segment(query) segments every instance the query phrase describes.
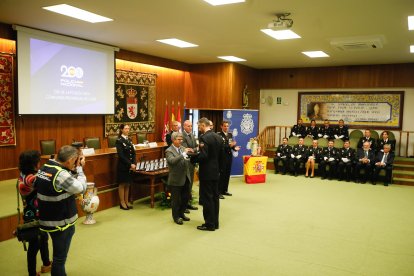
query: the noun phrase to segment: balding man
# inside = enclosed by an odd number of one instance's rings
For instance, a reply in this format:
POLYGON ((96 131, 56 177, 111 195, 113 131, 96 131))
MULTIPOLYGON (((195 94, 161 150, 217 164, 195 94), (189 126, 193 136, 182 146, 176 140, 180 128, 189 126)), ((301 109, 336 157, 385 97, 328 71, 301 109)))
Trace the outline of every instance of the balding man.
POLYGON ((379 174, 381 170, 385 170, 386 174, 384 182, 384 185, 387 186, 391 183, 391 177, 394 158, 394 154, 391 151, 391 145, 386 143, 383 147, 383 151, 378 152, 378 153, 375 160, 373 177, 372 178, 372 184, 376 186, 377 179, 379 174))
POLYGON ((362 184, 366 183, 367 179, 370 179, 371 174, 375 156, 373 150, 371 150, 371 144, 368 140, 363 143, 363 148, 359 148, 357 152, 357 159, 355 167, 355 182, 357 183, 361 182, 362 184), (361 169, 364 169, 364 174, 361 175, 360 172, 361 169))
POLYGON ((167 134, 166 135, 166 141, 168 146, 171 146, 172 142, 171 136, 173 132, 179 132, 181 125, 181 123, 177 121, 172 121, 171 128, 173 129, 167 134))

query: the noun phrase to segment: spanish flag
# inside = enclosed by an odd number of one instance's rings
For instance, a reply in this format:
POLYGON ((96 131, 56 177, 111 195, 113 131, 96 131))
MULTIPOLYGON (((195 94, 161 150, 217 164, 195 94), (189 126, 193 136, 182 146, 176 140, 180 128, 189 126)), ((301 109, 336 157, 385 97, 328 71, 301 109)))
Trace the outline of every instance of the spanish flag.
POLYGON ((245 182, 249 184, 264 183, 266 180, 266 172, 267 156, 243 156, 245 182))

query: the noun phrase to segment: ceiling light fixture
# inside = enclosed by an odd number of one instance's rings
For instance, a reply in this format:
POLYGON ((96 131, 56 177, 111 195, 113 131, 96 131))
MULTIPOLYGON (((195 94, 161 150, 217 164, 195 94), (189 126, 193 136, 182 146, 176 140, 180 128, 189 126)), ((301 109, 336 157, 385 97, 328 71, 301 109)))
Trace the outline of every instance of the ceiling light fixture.
POLYGON ((214 6, 221 5, 232 4, 245 2, 245 0, 203 0, 206 2, 214 6))
POLYGON ((156 40, 159 42, 171 45, 177 47, 181 48, 198 47, 198 45, 194 44, 178 39, 174 38, 169 38, 171 39, 164 39, 156 40))
POLYGON ((294 39, 301 38, 300 36, 291 30, 289 29, 292 27, 293 23, 293 19, 287 18, 285 18, 291 14, 289 13, 278 13, 280 14, 276 14, 276 19, 269 23, 267 27, 269 28, 265 29, 261 29, 262 32, 278 40, 294 39))
POLYGON ((414 30, 414 16, 408 16, 408 29, 410 30, 414 30))
POLYGON ((410 53, 414 53, 414 45, 410 45, 410 53))
POLYGON ((328 57, 330 56, 325 53, 326 52, 320 51, 304 51, 306 52, 301 52, 305 55, 311 58, 319 58, 324 57, 328 57))
POLYGON ((247 60, 243 59, 233 56, 218 56, 218 58, 223 59, 228 61, 237 62, 245 61, 247 60))
POLYGON ((92 23, 97 23, 102 22, 113 21, 113 19, 102 16, 88 11, 84 10, 65 4, 58 4, 60 5, 55 5, 51 6, 43 7, 43 9, 53 12, 57 13, 74 18, 92 23))

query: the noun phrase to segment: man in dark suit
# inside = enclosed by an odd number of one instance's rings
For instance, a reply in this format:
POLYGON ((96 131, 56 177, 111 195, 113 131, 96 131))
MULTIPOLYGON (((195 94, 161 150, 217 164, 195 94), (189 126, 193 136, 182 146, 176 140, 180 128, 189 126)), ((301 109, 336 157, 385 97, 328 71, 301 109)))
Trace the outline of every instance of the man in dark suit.
POLYGON ((173 121, 172 124, 172 130, 168 133, 166 135, 166 142, 168 146, 171 146, 172 142, 171 136, 173 132, 179 132, 181 126, 180 122, 176 121, 173 121))
POLYGON ((166 149, 165 154, 169 169, 168 180, 168 184, 171 191, 171 199, 172 215, 173 219, 176 224, 182 225, 184 221, 189 221, 190 219, 183 214, 187 206, 189 198, 189 185, 191 177, 189 170, 189 158, 187 153, 194 151, 190 148, 186 148, 181 145, 183 141, 183 135, 177 131, 171 134, 172 145, 166 149))
POLYGON ((302 119, 298 119, 297 124, 292 127, 290 137, 294 136, 297 137, 302 137, 302 138, 306 136, 306 128, 303 124, 303 120, 302 119))
POLYGON ((204 134, 199 137, 199 153, 196 159, 199 163, 200 196, 200 199, 203 205, 203 215, 205 223, 196 228, 203 231, 213 231, 219 228, 219 195, 218 188, 220 176, 221 163, 221 159, 223 155, 223 147, 222 138, 217 134, 210 130, 210 123, 208 119, 203 117, 198 122, 199 131, 204 134))
POLYGON ((391 181, 391 177, 393 165, 394 157, 394 153, 391 152, 391 145, 387 144, 385 144, 383 148, 383 151, 378 152, 378 153, 375 160, 374 169, 372 180, 372 184, 376 186, 377 179, 379 174, 381 170, 385 170, 386 174, 384 184, 384 186, 388 186, 391 181))
POLYGON ((349 134, 348 127, 344 125, 344 120, 342 119, 341 118, 338 122, 338 126, 335 128, 333 133, 335 139, 341 139, 344 141, 349 140, 349 134))
POLYGON ((339 151, 338 175, 338 180, 340 181, 345 179, 348 183, 350 181, 351 177, 352 169, 354 165, 355 159, 355 150, 351 148, 350 147, 350 141, 346 140, 343 147, 339 151))
MULTIPOLYGON (((183 141, 182 146, 193 149, 194 153, 198 151, 198 147, 197 142, 192 131, 192 125, 191 121, 187 120, 186 120, 183 125, 184 130, 182 134, 183 134, 183 141)), ((190 181, 189 188, 189 200, 188 204, 187 209, 194 210, 198 210, 198 208, 197 207, 192 205, 192 189, 194 177, 194 173, 195 167, 193 163, 189 162, 190 181)))
POLYGON ((282 162, 282 167, 281 172, 284 176, 288 171, 289 173, 289 161, 292 148, 292 147, 288 145, 288 140, 285 136, 282 140, 282 144, 278 146, 274 157, 274 161, 275 173, 277 174, 279 170, 279 162, 282 162))
POLYGON ((329 120, 324 120, 324 125, 319 128, 318 138, 324 138, 330 140, 328 139, 333 139, 333 130, 330 124, 329 120))
POLYGON ((328 179, 330 180, 334 178, 334 176, 336 169, 338 161, 338 156, 339 152, 337 148, 334 147, 334 143, 333 140, 329 140, 328 145, 328 147, 326 147, 322 150, 321 157, 318 170, 319 170, 321 176, 321 180, 326 178, 326 166, 329 165, 328 179))
POLYGON ((295 176, 296 178, 298 175, 301 164, 303 167, 304 165, 307 160, 307 148, 304 144, 304 140, 303 138, 299 138, 298 145, 294 146, 291 152, 290 165, 291 174, 295 176))
POLYGON ((224 120, 221 124, 221 131, 217 133, 222 137, 223 143, 223 159, 222 166, 220 174, 219 191, 219 198, 224 200, 224 195, 228 196, 232 196, 232 194, 228 192, 229 181, 230 177, 232 161, 233 157, 232 151, 237 151, 241 148, 238 146, 236 146, 236 142, 233 138, 232 133, 228 133, 229 127, 229 122, 224 120))
POLYGON ((357 183, 361 182, 362 184, 366 183, 367 180, 371 178, 372 167, 374 163, 374 160, 375 156, 373 150, 371 150, 371 145, 369 141, 367 141, 363 143, 363 148, 358 148, 357 152, 355 170, 354 174, 355 178, 355 182, 357 183), (364 174, 360 175, 360 170, 364 168, 364 174))
POLYGON ((376 143, 375 139, 371 137, 371 131, 367 129, 364 133, 364 136, 360 138, 360 139, 357 146, 359 148, 363 148, 363 146, 365 142, 369 142, 371 151, 375 151, 376 149, 376 143))

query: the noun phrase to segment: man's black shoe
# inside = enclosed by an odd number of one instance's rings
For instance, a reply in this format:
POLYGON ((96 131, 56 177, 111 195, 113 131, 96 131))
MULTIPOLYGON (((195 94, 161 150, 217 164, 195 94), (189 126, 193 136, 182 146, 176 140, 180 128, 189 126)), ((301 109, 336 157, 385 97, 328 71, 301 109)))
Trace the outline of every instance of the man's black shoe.
POLYGON ((388 186, 390 185, 386 182, 385 181, 384 186, 388 186))
POLYGON ((220 194, 219 197, 221 199, 225 199, 225 197, 224 196, 220 194))
POLYGON ((185 209, 184 213, 190 214, 189 213, 191 212, 187 209, 185 209))
POLYGON ((197 229, 203 231, 215 231, 215 228, 211 227, 208 227, 204 225, 200 225, 202 226, 197 226, 197 229))
POLYGON ((187 209, 192 210, 198 210, 198 207, 192 205, 188 205, 187 208, 187 209))
POLYGON ((228 192, 225 192, 224 195, 228 196, 232 196, 232 194, 228 192))
POLYGON ((190 221, 190 218, 184 215, 182 215, 181 218, 183 221, 190 221))
POLYGON ((179 225, 183 225, 183 219, 181 218, 177 218, 179 219, 174 219, 174 222, 179 225))

